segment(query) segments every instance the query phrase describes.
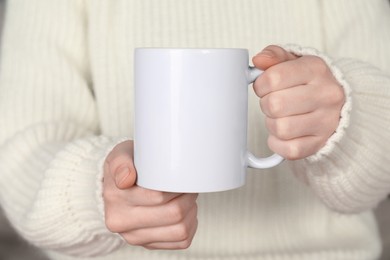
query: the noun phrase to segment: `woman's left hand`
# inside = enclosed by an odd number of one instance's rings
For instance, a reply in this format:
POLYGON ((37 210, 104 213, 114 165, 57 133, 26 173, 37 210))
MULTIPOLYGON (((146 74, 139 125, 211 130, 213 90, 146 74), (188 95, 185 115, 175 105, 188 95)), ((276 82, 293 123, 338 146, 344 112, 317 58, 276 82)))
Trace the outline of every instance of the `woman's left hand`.
POLYGON ((254 88, 256 95, 260 97, 260 105, 263 112, 266 116, 266 126, 269 132, 268 144, 271 150, 285 158, 291 160, 302 159, 314 154, 322 148, 328 139, 335 131, 339 123, 341 109, 345 101, 344 91, 334 77, 326 63, 321 58, 314 56, 304 56, 298 57, 278 46, 270 45, 252 59, 254 65, 265 72, 254 82, 254 88))

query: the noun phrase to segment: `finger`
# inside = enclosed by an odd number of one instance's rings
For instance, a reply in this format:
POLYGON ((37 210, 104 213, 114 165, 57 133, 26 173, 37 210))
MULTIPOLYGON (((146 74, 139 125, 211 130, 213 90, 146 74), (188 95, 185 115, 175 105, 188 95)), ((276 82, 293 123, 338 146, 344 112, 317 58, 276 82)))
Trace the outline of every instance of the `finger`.
POLYGON ((128 205, 137 206, 156 206, 165 204, 177 197, 183 195, 179 193, 172 193, 156 191, 143 188, 135 185, 130 188, 126 189, 118 189, 113 178, 108 177, 105 178, 103 183, 104 187, 104 196, 105 202, 107 206, 114 205, 121 207, 127 207, 128 205))
POLYGON ((285 141, 286 140, 281 140, 272 135, 270 135, 268 139, 268 144, 270 149, 284 158, 288 160, 296 160, 305 158, 314 154, 324 146, 327 140, 317 136, 307 136, 289 140, 285 141))
POLYGON ((166 204, 157 206, 141 207, 143 206, 135 207, 131 215, 132 215, 133 220, 129 222, 129 229, 135 223, 137 223, 138 228, 153 227, 164 226, 176 224, 182 221, 185 217, 191 208, 196 204, 197 194, 183 194, 173 199, 166 204))
POLYGON ((322 83, 331 77, 333 77, 327 64, 319 57, 309 55, 300 57, 294 60, 289 60, 278 64, 268 69, 259 77, 258 77, 254 83, 254 89, 257 95, 261 97, 271 92, 299 85, 304 85, 310 83, 322 83))
POLYGON ((287 61, 274 66, 267 70, 263 72, 261 76, 257 78, 253 85, 254 90, 257 96, 262 97, 272 92, 289 88, 301 85, 305 85, 310 83, 314 76, 313 72, 307 64, 307 63, 302 61, 302 58, 291 61, 287 61))
POLYGON ((105 166, 104 164, 105 169, 112 177, 115 181, 116 186, 120 189, 124 189, 129 188, 134 185, 137 176, 135 167, 133 161, 133 141, 126 141, 117 145, 110 153, 107 157, 105 161, 105 166))
POLYGON ((255 56, 253 57, 252 61, 255 66, 256 67, 260 69, 265 70, 275 65, 289 60, 293 60, 297 58, 298 57, 278 46, 274 45, 270 45, 265 48, 259 53, 255 56))
POLYGON ((178 242, 190 239, 193 234, 193 229, 196 225, 197 219, 197 208, 195 204, 194 206, 188 213, 182 222, 172 225, 168 226, 164 226, 149 228, 143 228, 124 233, 121 233, 122 237, 130 244, 135 245, 146 245, 151 243, 160 242, 178 242))
POLYGON ((266 117, 266 126, 270 134, 276 137, 281 140, 289 140, 301 137, 308 136, 324 136, 325 139, 334 132, 338 125, 338 121, 333 118, 338 116, 337 111, 321 110, 314 111, 316 112, 306 114, 286 117, 276 119, 272 118, 266 117))
POLYGON ((145 248, 150 249, 161 249, 168 250, 187 249, 191 244, 195 235, 198 226, 198 222, 196 219, 196 221, 192 226, 189 232, 188 238, 184 240, 176 242, 157 242, 151 243, 144 245, 145 248))
POLYGON ((321 95, 320 90, 318 86, 308 85, 301 85, 295 87, 274 92, 268 94, 260 99, 260 105, 263 112, 266 116, 273 118, 278 118, 309 113, 314 111, 322 104, 321 100, 321 95))
POLYGON ((112 203, 106 206, 106 225, 110 231, 117 233, 125 232, 137 229, 173 225, 182 221, 190 210, 196 203, 197 194, 183 194, 164 205, 154 206, 142 206, 134 207, 130 210, 126 205, 120 205, 112 203), (111 214, 107 214, 107 212, 111 212, 111 214))
POLYGON ((126 196, 126 201, 130 204, 136 206, 155 206, 164 205, 176 198, 181 196, 183 195, 182 193, 178 193, 164 192, 153 190, 148 189, 138 186, 133 186, 132 189, 127 192, 125 196, 126 196))

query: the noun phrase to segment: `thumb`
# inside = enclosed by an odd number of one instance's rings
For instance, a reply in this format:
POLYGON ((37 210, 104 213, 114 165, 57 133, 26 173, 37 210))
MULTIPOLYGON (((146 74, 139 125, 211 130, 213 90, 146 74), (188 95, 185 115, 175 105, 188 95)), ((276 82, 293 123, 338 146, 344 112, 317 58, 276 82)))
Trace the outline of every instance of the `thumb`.
POLYGON ((115 182, 116 186, 120 189, 126 189, 131 187, 135 184, 137 175, 136 172, 134 165, 130 163, 125 165, 118 167, 114 175, 115 175, 115 182))
POLYGON ((265 48, 262 51, 252 58, 252 61, 255 66, 256 67, 262 70, 266 70, 270 67, 283 62, 296 59, 298 58, 297 56, 289 52, 278 46, 274 45, 270 45, 265 48))

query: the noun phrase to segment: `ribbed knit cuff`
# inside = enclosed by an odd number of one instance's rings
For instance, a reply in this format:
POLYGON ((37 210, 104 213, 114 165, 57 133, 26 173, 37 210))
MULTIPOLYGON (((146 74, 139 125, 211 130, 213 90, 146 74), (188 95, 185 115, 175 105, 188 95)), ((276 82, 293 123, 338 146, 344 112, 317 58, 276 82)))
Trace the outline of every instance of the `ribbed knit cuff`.
POLYGON ((56 155, 45 175, 40 191, 36 200, 37 202, 33 210, 34 214, 30 215, 31 224, 34 228, 34 241, 47 248, 67 254, 81 256, 89 256, 100 255, 109 253, 123 245, 123 240, 118 234, 114 234, 107 230, 104 220, 104 208, 102 194, 102 184, 103 172, 102 165, 106 156, 116 144, 124 139, 91 136, 87 138, 77 140, 69 144, 56 155), (37 241, 37 232, 42 233, 42 239, 50 237, 49 245, 44 241, 37 241))
MULTIPOLYGON (((75 246, 73 250, 76 255, 84 255, 91 256, 109 253, 124 244, 122 237, 107 230, 104 219, 104 205, 102 196, 103 168, 104 161, 109 152, 119 143, 128 138, 110 138, 102 136, 98 137, 92 137, 89 141, 81 140, 70 145, 66 150, 64 156, 70 160, 65 164, 63 159, 60 154, 58 160, 61 164, 55 166, 58 168, 52 171, 69 170, 68 166, 72 165, 85 172, 77 174, 82 174, 87 178, 83 178, 85 182, 81 182, 77 175, 69 172, 68 182, 69 194, 75 196, 68 201, 69 210, 74 210, 67 216, 74 217, 73 221, 79 225, 78 229, 82 229, 82 225, 86 228, 76 239, 80 241, 74 244, 76 245, 85 243, 87 248, 80 248, 79 252, 75 246), (72 152, 74 157, 69 156, 68 150, 72 152)), ((72 222, 72 217, 68 219, 72 222)))

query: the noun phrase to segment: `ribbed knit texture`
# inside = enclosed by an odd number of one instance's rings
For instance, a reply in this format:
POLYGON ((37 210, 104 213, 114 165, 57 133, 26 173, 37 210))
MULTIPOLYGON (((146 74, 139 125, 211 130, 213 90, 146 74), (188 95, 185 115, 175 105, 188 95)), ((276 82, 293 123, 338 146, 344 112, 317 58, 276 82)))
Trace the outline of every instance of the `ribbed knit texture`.
MULTIPOLYGON (((370 211, 390 190, 390 175, 387 167, 390 142, 390 28, 389 3, 384 0, 329 0, 323 1, 289 0, 120 0, 114 1, 92 0, 11 0, 8 5, 0 71, 0 203, 11 222, 24 238, 45 250, 54 259, 91 259, 159 259, 289 259, 364 260, 377 258, 380 252, 380 243, 374 219, 370 211), (105 227, 102 194, 102 164, 109 151, 119 142, 133 135, 133 48, 138 47, 246 47, 252 56, 269 44, 278 44, 299 55, 315 55, 324 59, 345 91, 346 97, 338 129, 318 153, 300 161, 286 162, 272 169, 258 171, 248 170, 247 185, 237 190, 199 195, 199 228, 190 249, 182 251, 153 251, 126 245, 119 235, 110 233, 105 227)), ((249 87, 249 148, 257 154, 270 153, 266 145, 267 134, 257 98, 249 87)))

